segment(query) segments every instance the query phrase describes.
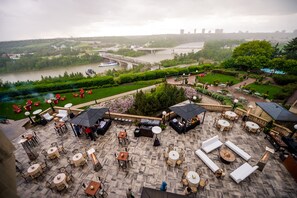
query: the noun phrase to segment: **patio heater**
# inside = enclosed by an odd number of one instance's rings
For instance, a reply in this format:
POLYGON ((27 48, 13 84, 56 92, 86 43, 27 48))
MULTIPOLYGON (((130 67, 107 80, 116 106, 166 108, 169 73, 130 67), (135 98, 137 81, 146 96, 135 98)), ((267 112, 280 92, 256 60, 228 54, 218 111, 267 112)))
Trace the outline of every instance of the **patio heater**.
POLYGON ((268 147, 266 147, 265 152, 260 159, 257 164, 257 166, 259 166, 258 170, 262 172, 269 159, 271 154, 274 154, 274 149, 272 149, 268 147))
POLYGON ((102 167, 102 166, 97 158, 95 154, 95 150, 96 149, 92 148, 87 151, 87 152, 92 161, 93 165, 94 171, 98 172, 102 167))
POLYGON ((167 112, 165 111, 162 112, 163 117, 162 118, 164 126, 166 121, 166 116, 167 112))
POLYGON ((30 113, 31 112, 27 111, 24 113, 30 120, 32 125, 33 123, 34 125, 34 122, 30 115, 30 113))
POLYGON ((46 101, 48 102, 46 103, 50 104, 52 111, 55 112, 55 110, 52 104, 52 100, 50 99, 46 101))

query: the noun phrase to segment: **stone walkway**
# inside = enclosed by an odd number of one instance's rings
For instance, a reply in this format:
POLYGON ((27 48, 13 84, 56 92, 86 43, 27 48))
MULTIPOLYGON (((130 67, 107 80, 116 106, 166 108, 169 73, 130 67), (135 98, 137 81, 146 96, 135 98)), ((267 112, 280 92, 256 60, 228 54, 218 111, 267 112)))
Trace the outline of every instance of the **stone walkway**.
MULTIPOLYGON (((198 191, 198 197, 291 197, 295 197, 297 193, 297 184, 280 162, 277 152, 271 157, 263 171, 264 172, 257 171, 238 185, 228 175, 245 162, 242 158, 236 155, 236 160, 229 165, 223 164, 220 160, 218 154, 218 149, 207 155, 220 167, 226 170, 227 174, 223 179, 217 179, 211 171, 193 152, 200 148, 202 142, 216 135, 223 142, 230 140, 252 156, 248 163, 252 165, 256 164, 264 152, 266 146, 272 147, 262 134, 258 135, 250 134, 244 131, 240 126, 240 122, 235 124, 232 130, 228 132, 219 132, 213 125, 215 118, 218 118, 219 114, 212 112, 206 112, 205 122, 199 126, 185 134, 179 135, 169 126, 158 136, 162 145, 158 147, 153 147, 153 139, 145 137, 135 138, 133 134, 135 126, 131 125, 117 125, 114 121, 110 128, 104 136, 100 136, 95 142, 85 138, 84 136, 80 138, 75 138, 69 126, 68 132, 63 137, 59 137, 55 134, 53 121, 44 126, 40 126, 33 128, 41 139, 40 144, 36 149, 38 153, 43 149, 49 149, 52 142, 63 141, 67 151, 66 155, 62 153, 58 162, 50 162, 50 170, 46 171, 46 177, 41 181, 27 183, 17 174, 17 187, 18 193, 21 198, 36 197, 85 197, 82 187, 83 182, 87 184, 91 180, 97 180, 97 175, 105 180, 105 188, 111 198, 124 198, 127 187, 131 187, 136 197, 140 197, 142 186, 158 189, 164 180, 168 183, 168 192, 182 194, 184 188, 180 182, 184 167, 194 171, 198 168, 202 171, 201 177, 209 179, 209 183, 204 191, 198 191), (83 147, 96 149, 96 154, 103 167, 99 172, 94 172, 90 159, 87 167, 82 168, 73 168, 74 182, 69 184, 68 191, 60 195, 45 188, 45 181, 56 175, 59 167, 67 165, 67 156, 72 157, 73 155, 71 151, 76 148, 80 149, 83 147), (133 166, 124 171, 118 168, 118 164, 113 154, 125 149, 118 144, 116 134, 125 128, 127 131, 130 142, 127 147, 129 152, 133 159, 133 166), (175 167, 167 167, 163 155, 163 151, 170 144, 174 144, 176 147, 184 149, 186 154, 184 163, 179 168, 175 167)), ((23 164, 24 172, 29 166, 29 160, 22 147, 18 143, 18 138, 12 141, 16 147, 15 156, 23 164)), ((43 162, 43 155, 39 154, 38 160, 43 162)))

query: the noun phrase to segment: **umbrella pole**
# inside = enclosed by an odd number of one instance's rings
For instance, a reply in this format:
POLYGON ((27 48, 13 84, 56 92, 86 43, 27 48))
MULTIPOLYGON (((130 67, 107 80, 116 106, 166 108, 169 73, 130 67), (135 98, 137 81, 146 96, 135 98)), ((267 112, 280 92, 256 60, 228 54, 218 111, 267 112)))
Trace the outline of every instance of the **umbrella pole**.
POLYGON ((206 112, 205 110, 204 115, 202 121, 201 125, 202 124, 204 123, 204 121, 206 112))

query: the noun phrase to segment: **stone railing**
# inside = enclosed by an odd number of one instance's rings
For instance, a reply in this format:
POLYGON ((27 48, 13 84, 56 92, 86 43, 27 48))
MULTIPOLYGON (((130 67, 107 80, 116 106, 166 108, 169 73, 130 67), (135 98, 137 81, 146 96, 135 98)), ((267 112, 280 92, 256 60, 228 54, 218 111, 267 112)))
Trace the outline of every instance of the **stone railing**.
POLYGON ((293 132, 289 129, 283 126, 279 125, 275 123, 273 125, 273 129, 272 127, 273 130, 278 132, 278 133, 282 135, 287 136, 293 132))
POLYGON ((217 112, 221 112, 225 111, 232 110, 232 106, 228 105, 221 105, 211 104, 199 103, 195 103, 198 105, 204 108, 208 111, 217 112))
MULTIPOLYGON (((162 121, 162 118, 154 117, 144 116, 136 115, 126 114, 118 113, 114 113, 110 112, 110 115, 111 119, 119 118, 131 120, 134 122, 137 121, 141 121, 139 120, 144 119, 157 120, 162 121)), ((108 118, 109 118, 109 112, 106 112, 105 116, 103 117, 108 118)))

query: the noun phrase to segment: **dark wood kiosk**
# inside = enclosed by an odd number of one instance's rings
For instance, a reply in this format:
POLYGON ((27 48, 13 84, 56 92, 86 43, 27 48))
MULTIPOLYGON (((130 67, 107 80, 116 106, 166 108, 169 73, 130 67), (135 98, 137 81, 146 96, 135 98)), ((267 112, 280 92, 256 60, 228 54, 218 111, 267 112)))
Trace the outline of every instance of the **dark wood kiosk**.
POLYGON ((175 113, 175 114, 181 118, 181 121, 175 118, 169 121, 169 124, 174 130, 180 134, 185 133, 190 130, 203 123, 204 121, 206 110, 198 105, 189 101, 188 101, 175 105, 168 108, 175 113), (202 121, 200 120, 199 115, 199 114, 203 113, 202 121))
POLYGON ((111 124, 110 113, 109 115, 109 119, 105 119, 104 117, 109 110, 108 108, 98 108, 92 107, 82 112, 75 117, 73 118, 69 121, 71 124, 73 131, 74 129, 72 125, 72 124, 86 127, 90 127, 94 129, 93 130, 95 133, 96 131, 98 135, 104 135, 110 126, 111 124))
POLYGON ((152 127, 156 126, 160 126, 160 121, 158 120, 145 119, 141 119, 141 120, 138 126, 139 126, 139 127, 135 129, 134 134, 135 137, 141 137, 139 136, 149 137, 153 138, 154 135, 152 131, 152 127))

